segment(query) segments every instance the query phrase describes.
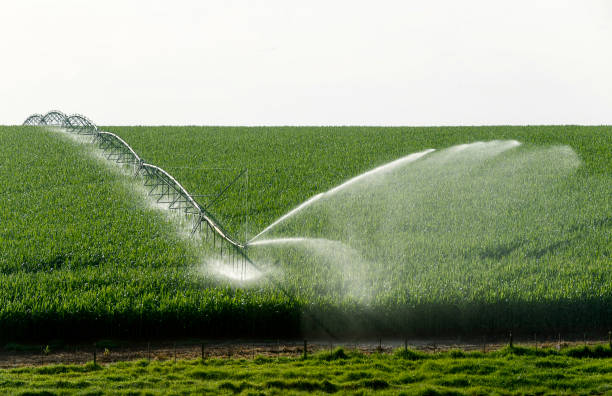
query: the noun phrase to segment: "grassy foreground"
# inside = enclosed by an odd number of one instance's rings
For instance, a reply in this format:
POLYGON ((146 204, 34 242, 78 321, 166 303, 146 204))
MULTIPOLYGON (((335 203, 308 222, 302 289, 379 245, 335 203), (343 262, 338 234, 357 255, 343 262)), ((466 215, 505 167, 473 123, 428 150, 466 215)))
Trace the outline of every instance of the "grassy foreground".
POLYGON ((184 361, 146 361, 126 362, 107 365, 59 365, 0 370, 0 392, 23 395, 86 394, 90 395, 105 394, 289 394, 338 394, 445 395, 612 395, 612 352, 609 347, 597 346, 556 350, 513 347, 489 353, 453 351, 435 354, 429 354, 401 349, 392 354, 378 354, 366 355, 339 349, 314 355, 305 360, 300 358, 213 359, 184 361))

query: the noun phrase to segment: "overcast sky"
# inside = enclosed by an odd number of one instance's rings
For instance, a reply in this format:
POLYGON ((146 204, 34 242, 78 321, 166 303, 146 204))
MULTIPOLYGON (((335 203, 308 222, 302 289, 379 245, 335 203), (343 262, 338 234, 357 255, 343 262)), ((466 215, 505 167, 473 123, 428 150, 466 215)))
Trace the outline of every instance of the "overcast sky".
POLYGON ((98 124, 305 125, 476 125, 499 124, 612 124, 612 1, 596 0, 341 1, 327 0, 162 1, 0 0, 0 124, 19 124, 30 114, 56 108, 68 113, 83 113, 98 124))

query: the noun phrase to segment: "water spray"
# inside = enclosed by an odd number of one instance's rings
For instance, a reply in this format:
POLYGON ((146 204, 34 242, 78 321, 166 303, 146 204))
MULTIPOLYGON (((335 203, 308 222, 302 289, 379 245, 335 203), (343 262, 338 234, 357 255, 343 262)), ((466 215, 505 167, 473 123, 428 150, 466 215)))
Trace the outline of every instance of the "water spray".
POLYGON ((399 166, 407 164, 415 161, 436 150, 434 149, 428 149, 423 151, 411 154, 401 158, 372 169, 352 178, 333 188, 325 192, 316 195, 308 199, 276 220, 247 242, 247 245, 252 244, 252 242, 268 231, 309 206, 323 198, 329 197, 364 179, 390 171, 399 166))

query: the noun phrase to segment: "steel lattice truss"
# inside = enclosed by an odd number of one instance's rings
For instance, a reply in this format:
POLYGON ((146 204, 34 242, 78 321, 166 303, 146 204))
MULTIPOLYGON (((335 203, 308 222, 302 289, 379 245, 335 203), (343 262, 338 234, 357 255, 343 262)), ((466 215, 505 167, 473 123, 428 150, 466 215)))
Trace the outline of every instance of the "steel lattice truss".
POLYGON ((172 176, 161 168, 145 162, 125 141, 115 134, 99 130, 97 126, 84 116, 77 114, 68 116, 61 112, 53 110, 44 115, 38 114, 33 114, 24 121, 23 125, 59 127, 73 133, 92 136, 94 141, 103 152, 106 158, 120 164, 132 167, 135 176, 143 178, 145 187, 147 187, 149 196, 153 197, 157 203, 166 204, 169 210, 181 212, 193 220, 191 235, 200 232, 207 241, 211 241, 215 248, 219 247, 221 256, 225 254, 233 265, 242 265, 241 269, 243 274, 246 269, 247 262, 254 265, 246 254, 246 242, 242 243, 228 234, 216 219, 188 193, 186 189, 172 176))
POLYGON ((60 111, 52 110, 44 115, 40 114, 33 114, 24 121, 23 125, 60 127, 79 134, 89 134, 93 135, 97 133, 98 129, 97 126, 86 117, 79 114, 74 114, 69 116, 60 111))
POLYGON ((43 125, 50 126, 55 126, 62 127, 66 121, 67 117, 64 113, 63 113, 59 111, 53 110, 44 115, 44 116, 41 121, 42 126, 43 125))
POLYGON ((44 116, 40 114, 34 114, 29 117, 23 122, 23 125, 33 125, 35 126, 42 125, 42 120, 44 116))
POLYGON ((78 114, 73 114, 65 119, 62 126, 72 132, 83 134, 90 134, 95 135, 98 130, 97 126, 91 122, 88 118, 78 114))

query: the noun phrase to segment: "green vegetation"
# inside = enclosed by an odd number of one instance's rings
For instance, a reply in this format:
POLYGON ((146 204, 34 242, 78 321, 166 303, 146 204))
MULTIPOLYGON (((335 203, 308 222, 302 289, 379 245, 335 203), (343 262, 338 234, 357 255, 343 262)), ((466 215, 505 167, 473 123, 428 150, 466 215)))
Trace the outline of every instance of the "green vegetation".
MULTIPOLYGON (((224 128, 207 127, 109 128, 122 136, 148 160, 170 170, 192 192, 209 195, 231 180, 232 175, 206 171, 210 168, 249 168, 249 233, 252 237, 267 225, 308 198, 329 189, 358 174, 406 155, 430 148, 443 149, 457 144, 514 138, 524 144, 511 155, 496 157, 477 170, 461 163, 450 170, 436 168, 436 160, 427 160, 385 180, 385 184, 369 190, 356 190, 328 200, 265 236, 329 238, 345 243, 359 254, 335 245, 253 247, 250 254, 260 263, 274 263, 272 275, 332 331, 431 335, 479 332, 503 332, 512 328, 527 333, 578 330, 584 326, 607 330, 612 324, 612 275, 610 271, 612 166, 612 127, 541 126, 529 127, 385 128, 357 127, 292 128, 224 128), (571 147, 580 161, 578 168, 560 148, 560 144, 571 147), (381 222, 375 216, 390 219, 381 222)), ((213 209, 235 235, 242 235, 243 191, 231 189, 226 199, 213 209)))
POLYGON ((105 366, 83 365, 59 365, 0 370, 0 392, 23 395, 42 394, 203 394, 341 394, 438 395, 517 395, 534 394, 541 395, 612 394, 612 351, 607 347, 598 346, 567 349, 561 351, 523 348, 508 348, 489 353, 455 351, 431 354, 402 349, 393 354, 364 355, 357 352, 337 350, 318 354, 308 359, 257 357, 253 359, 216 359, 185 361, 142 361, 118 363, 105 366))
MULTIPOLYGON (((148 162, 158 165, 171 173, 193 194, 210 194, 216 192, 236 175, 239 169, 249 168, 249 233, 251 237, 273 221, 308 198, 333 187, 348 179, 368 170, 411 153, 431 148, 441 149, 455 145, 481 141, 513 139, 532 146, 568 144, 577 152, 584 164, 581 173, 609 178, 612 173, 612 127, 550 126, 507 127, 503 126, 486 127, 252 127, 106 127, 108 131, 116 133, 123 138, 148 162)), ((230 189, 224 201, 215 207, 214 213, 219 214, 227 228, 237 235, 242 235, 244 195, 240 189, 230 189)))
POLYGON ((294 309, 289 302, 279 302, 274 290, 260 295, 248 290, 236 289, 225 283, 201 274, 194 275, 192 267, 199 262, 198 252, 176 234, 174 224, 138 199, 124 176, 85 153, 87 149, 58 134, 33 127, 0 127, 0 179, 2 183, 0 212, 0 341, 90 338, 105 336, 164 336, 187 332, 219 336, 241 334, 251 329, 252 322, 245 323, 244 316, 257 308, 262 331, 276 332, 265 324, 288 318, 288 328, 295 327, 291 320, 294 309))
MULTIPOLYGON (((409 265, 396 265, 394 258, 371 249, 365 258, 380 264, 381 272, 355 283, 338 276, 339 268, 295 246, 279 252, 265 252, 275 285, 266 278, 240 286, 203 270, 207 251, 180 236, 173 221, 145 204, 132 187, 135 181, 85 154, 90 149, 43 129, 23 127, 0 127, 0 172, 3 198, 0 207, 0 338, 5 341, 78 337, 161 336, 292 336, 317 329, 321 323, 338 334, 367 334, 424 335, 492 333, 547 333, 607 330, 612 324, 612 272, 610 268, 610 193, 612 189, 612 127, 547 127, 393 128, 320 128, 106 127, 126 140, 147 161, 168 170, 193 194, 214 194, 243 168, 249 168, 249 236, 253 236, 271 222, 306 199, 378 165, 427 148, 439 149, 480 140, 515 139, 523 142, 525 150, 562 144, 571 146, 583 164, 557 183, 551 194, 559 196, 559 205, 525 206, 513 227, 518 231, 501 238, 482 238, 480 233, 460 239, 440 238, 434 233, 422 233, 419 242, 437 249, 418 258, 409 242, 399 251, 409 265), (528 212, 536 214, 551 207, 558 216, 541 231, 530 232, 528 212), (230 168, 214 172, 209 168, 230 168), (279 283, 289 294, 278 290, 279 283)), ((244 192, 236 188, 211 210, 234 235, 243 236, 244 192)), ((307 236, 315 236, 318 225, 298 220, 307 236)), ((469 222, 456 229, 467 234, 471 231, 469 222)), ((288 224, 282 231, 295 231, 296 224, 288 224)), ((379 234, 370 234, 381 243, 379 234)))

